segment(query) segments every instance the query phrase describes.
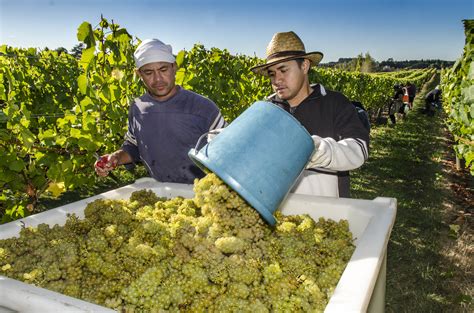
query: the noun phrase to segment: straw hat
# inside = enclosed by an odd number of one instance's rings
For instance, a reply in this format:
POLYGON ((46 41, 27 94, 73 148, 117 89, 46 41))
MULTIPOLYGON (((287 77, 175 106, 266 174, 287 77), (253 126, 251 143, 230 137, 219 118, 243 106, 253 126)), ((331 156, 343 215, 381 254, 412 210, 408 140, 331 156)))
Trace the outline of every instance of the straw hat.
POLYGON ((306 53, 305 47, 302 41, 297 34, 292 31, 288 32, 282 32, 274 34, 274 35, 267 47, 266 52, 266 63, 262 65, 256 66, 250 69, 256 74, 267 75, 266 69, 275 64, 301 58, 307 59, 311 62, 311 66, 317 65, 323 57, 322 52, 312 52, 306 53))

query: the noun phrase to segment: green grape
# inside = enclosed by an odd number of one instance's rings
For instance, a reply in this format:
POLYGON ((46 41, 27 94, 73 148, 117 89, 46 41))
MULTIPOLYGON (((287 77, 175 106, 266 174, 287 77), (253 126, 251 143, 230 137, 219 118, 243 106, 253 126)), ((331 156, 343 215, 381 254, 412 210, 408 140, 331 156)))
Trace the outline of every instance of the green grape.
POLYGON ((348 221, 314 220, 308 215, 285 216, 276 211, 277 225, 270 228, 255 210, 215 175, 211 173, 194 183, 195 196, 190 200, 179 197, 168 199, 157 197, 150 189, 133 192, 129 200, 100 199, 88 204, 84 211, 84 220, 70 214, 64 226, 40 224, 37 228, 25 227, 20 230, 20 237, 0 240, 0 274, 108 307, 121 312, 257 312, 323 311, 354 249, 348 221))
POLYGON ((58 265, 54 263, 49 266, 48 267, 45 271, 44 279, 48 281, 51 281, 60 279, 62 275, 62 273, 58 265))

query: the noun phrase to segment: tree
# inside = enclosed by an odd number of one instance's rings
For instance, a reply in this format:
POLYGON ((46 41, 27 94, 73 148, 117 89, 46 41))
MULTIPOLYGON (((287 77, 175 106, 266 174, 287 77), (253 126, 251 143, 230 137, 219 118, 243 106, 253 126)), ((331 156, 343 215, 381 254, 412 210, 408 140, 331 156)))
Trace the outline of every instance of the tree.
POLYGON ((82 54, 82 50, 86 47, 85 46, 83 43, 79 43, 72 48, 71 53, 76 59, 80 59, 82 54))
POLYGON ((376 66, 376 62, 375 59, 372 58, 368 52, 365 55, 365 57, 361 58, 362 63, 361 64, 360 68, 360 72, 366 73, 370 73, 375 71, 376 66))
POLYGON ((60 55, 63 53, 66 53, 67 55, 68 51, 66 48, 62 47, 58 47, 58 48, 54 50, 59 53, 57 54, 60 55))

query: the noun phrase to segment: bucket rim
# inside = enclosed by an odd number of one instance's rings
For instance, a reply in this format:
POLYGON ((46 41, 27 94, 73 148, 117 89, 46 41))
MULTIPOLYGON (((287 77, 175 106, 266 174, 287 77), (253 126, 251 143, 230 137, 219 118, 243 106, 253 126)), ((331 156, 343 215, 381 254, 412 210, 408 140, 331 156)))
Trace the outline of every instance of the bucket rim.
POLYGON ((254 103, 252 106, 260 103, 263 105, 267 106, 271 106, 271 107, 281 111, 282 112, 284 112, 287 116, 288 117, 293 120, 306 135, 312 140, 311 138, 311 134, 308 131, 302 124, 301 122, 297 120, 294 116, 281 107, 274 103, 267 101, 265 101, 261 100, 254 103))

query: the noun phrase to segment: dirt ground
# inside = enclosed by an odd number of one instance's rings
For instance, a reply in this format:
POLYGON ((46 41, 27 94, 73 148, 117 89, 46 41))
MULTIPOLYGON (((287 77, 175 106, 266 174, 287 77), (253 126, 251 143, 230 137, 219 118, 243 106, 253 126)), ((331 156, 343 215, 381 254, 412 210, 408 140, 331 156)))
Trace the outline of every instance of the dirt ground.
MULTIPOLYGON (((452 277, 447 277, 446 282, 449 285, 462 291, 463 296, 458 300, 461 305, 462 311, 468 312, 472 312, 473 307, 474 289, 473 285, 474 277, 473 269, 474 261, 474 231, 473 224, 474 202, 474 178, 466 168, 462 164, 461 168, 457 169, 455 155, 451 148, 453 141, 448 139, 446 152, 440 161, 443 169, 445 186, 448 191, 449 196, 443 204, 445 217, 444 221, 449 226, 450 232, 443 244, 443 248, 441 252, 447 260, 446 264, 455 264, 459 271, 452 271, 452 277)), ((449 132, 446 132, 446 137, 450 138, 449 132)))

